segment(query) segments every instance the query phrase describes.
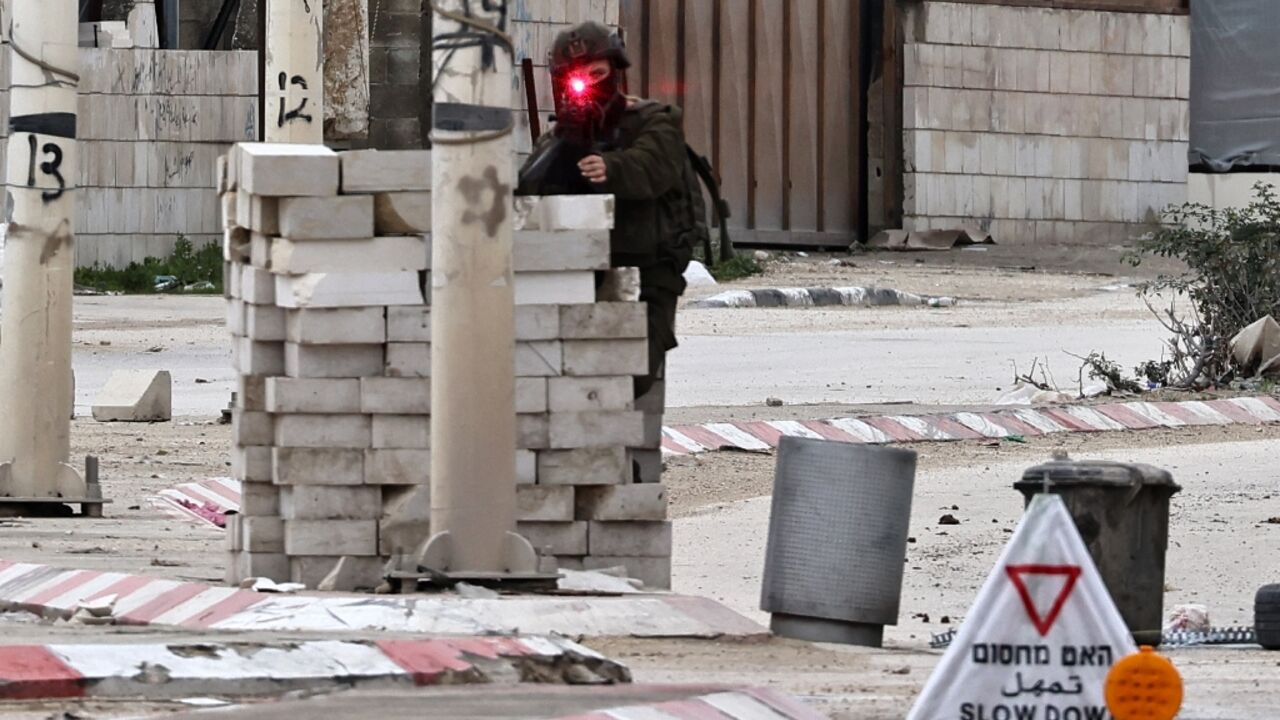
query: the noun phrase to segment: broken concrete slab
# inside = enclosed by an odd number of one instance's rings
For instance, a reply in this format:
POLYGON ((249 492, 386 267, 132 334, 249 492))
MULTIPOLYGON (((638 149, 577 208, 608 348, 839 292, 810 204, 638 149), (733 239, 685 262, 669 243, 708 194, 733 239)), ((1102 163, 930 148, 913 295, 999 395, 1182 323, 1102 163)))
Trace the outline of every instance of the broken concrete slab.
POLYGON ((1272 365, 1280 354, 1280 325, 1272 316, 1268 315, 1245 327, 1229 341, 1233 357, 1239 370, 1247 372, 1257 368, 1261 374, 1263 366, 1272 365))
POLYGON ((101 422, 166 422, 172 420, 172 379, 169 371, 143 370, 120 370, 112 373, 103 389, 99 393, 92 408, 93 418, 101 422))

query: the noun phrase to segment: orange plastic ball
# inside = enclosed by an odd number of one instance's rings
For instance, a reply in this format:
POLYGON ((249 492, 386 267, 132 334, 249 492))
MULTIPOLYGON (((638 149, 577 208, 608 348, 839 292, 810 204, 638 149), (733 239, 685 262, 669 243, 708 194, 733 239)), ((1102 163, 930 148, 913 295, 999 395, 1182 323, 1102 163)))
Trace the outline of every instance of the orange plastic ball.
POLYGON ((1105 698, 1107 706, 1116 720, 1173 720, 1180 710, 1183 698, 1183 681, 1175 666, 1167 659, 1155 653, 1152 647, 1144 646, 1139 652, 1124 658, 1115 664, 1108 674, 1105 686, 1105 698))

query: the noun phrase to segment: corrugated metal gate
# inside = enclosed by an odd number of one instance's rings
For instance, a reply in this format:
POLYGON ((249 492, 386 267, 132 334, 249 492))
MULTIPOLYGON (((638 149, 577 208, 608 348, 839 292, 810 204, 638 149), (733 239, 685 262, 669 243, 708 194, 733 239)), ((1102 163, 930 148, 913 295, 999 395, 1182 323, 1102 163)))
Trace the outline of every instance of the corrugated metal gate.
POLYGON ((682 106, 686 113, 686 133, 691 146, 712 159, 735 217, 730 221, 736 244, 828 246, 849 246, 865 226, 865 123, 864 34, 867 29, 864 7, 870 0, 621 0, 621 23, 635 66, 629 76, 630 92, 682 106))

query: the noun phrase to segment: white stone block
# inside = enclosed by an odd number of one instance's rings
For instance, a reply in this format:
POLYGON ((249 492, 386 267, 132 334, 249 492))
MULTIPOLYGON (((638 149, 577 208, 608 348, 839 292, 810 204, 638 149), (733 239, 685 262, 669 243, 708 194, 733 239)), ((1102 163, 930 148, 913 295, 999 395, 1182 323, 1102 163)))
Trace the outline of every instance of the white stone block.
POLYGON ((589 532, 589 545, 591 555, 627 557, 669 557, 672 551, 672 541, 671 524, 665 521, 651 522, 605 522, 591 521, 589 532))
POLYGON ((241 481, 241 513, 262 516, 279 516, 279 500, 280 488, 271 483, 271 448, 252 448, 256 451, 264 451, 266 458, 267 478, 265 482, 251 481, 241 481))
POLYGON ((522 305, 515 308, 515 329, 517 341, 529 341, 556 340, 560 338, 560 322, 559 307, 554 305, 522 305))
POLYGON ((375 230, 377 234, 422 234, 431 232, 432 216, 432 198, 430 193, 424 192, 393 192, 374 195, 375 230))
MULTIPOLYGON (((612 230, 615 216, 615 201, 613 195, 578 195, 574 196, 543 196, 528 213, 523 226, 516 229, 551 231, 600 230, 612 230)), ((517 211, 517 220, 522 216, 517 211)))
POLYGON ((549 415, 549 444, 552 449, 571 449, 640 446, 644 440, 644 417, 642 413, 630 411, 589 411, 574 413, 553 413, 549 415))
POLYGON ((266 379, 266 408, 271 413, 328 414, 361 413, 360 381, 356 379, 322 379, 275 377, 266 379))
POLYGON ((251 264, 257 267, 269 270, 271 269, 271 259, 272 237, 255 232, 250 234, 249 256, 251 264))
POLYGON ((268 376, 284 374, 285 366, 285 349, 283 343, 275 342, 259 342, 247 337, 240 338, 233 346, 233 365, 241 375, 268 376))
POLYGON ((238 338, 245 337, 245 314, 244 303, 239 300, 229 300, 226 304, 225 310, 226 316, 226 326, 228 333, 238 340, 238 338))
POLYGON ((413 485, 428 482, 430 475, 430 449, 421 449, 396 448, 398 449, 372 449, 365 452, 365 485, 413 485))
MULTIPOLYGON (((583 569, 588 570, 598 570, 617 567, 624 567, 629 578, 640 580, 646 589, 667 590, 671 588, 671 557, 630 557, 595 555, 594 554, 583 558, 583 569)), ((983 6, 974 6, 975 10, 983 6)))
POLYGON ((537 475, 539 484, 589 485, 610 485, 628 483, 631 479, 631 469, 625 449, 621 446, 573 450, 552 450, 538 453, 538 464, 537 475))
POLYGON ((373 520, 285 520, 285 552, 291 556, 372 556, 378 554, 377 539, 377 522, 373 520))
POLYGON ((311 345, 381 344, 387 340, 384 324, 384 310, 380 307, 364 307, 358 308, 308 309, 295 309, 286 311, 286 339, 290 342, 311 345))
POLYGON ((567 271, 563 272, 541 272, 521 273, 515 274, 515 301, 517 305, 567 305, 591 303, 595 300, 596 290, 594 273, 590 271, 567 271))
POLYGON ((547 414, 518 414, 516 419, 517 439, 517 449, 536 450, 541 450, 549 448, 549 422, 547 414))
POLYGON ((141 370, 116 370, 111 373, 106 384, 96 396, 92 409, 93 418, 100 422, 164 422, 172 419, 172 380, 169 371, 141 370))
POLYGON ((279 448, 358 449, 371 447, 371 419, 365 415, 341 414, 288 414, 274 417, 274 445, 279 448))
POLYGON ((386 273, 315 273, 293 276, 275 276, 277 302, 280 306, 290 308, 337 307, 375 307, 379 306, 423 304, 423 297, 416 272, 386 273))
POLYGON ((576 377, 617 376, 625 375, 638 376, 647 374, 649 361, 647 340, 571 340, 564 343, 564 375, 576 377))
POLYGON ((516 471, 517 483, 522 484, 535 484, 537 480, 537 453, 533 451, 520 449, 516 451, 516 471))
POLYGON ((560 309, 561 319, 560 336, 564 339, 643 339, 647 337, 647 309, 644 303, 600 303, 565 306, 560 309))
MULTIPOLYGON (((278 517, 238 515, 236 525, 240 535, 239 545, 241 549, 252 552, 277 553, 284 552, 283 521, 278 517)), ((228 530, 231 535, 230 524, 228 530)))
POLYGON ((278 205, 278 198, 253 195, 246 192, 241 192, 237 194, 236 215, 236 224, 245 229, 271 236, 279 234, 278 205))
POLYGON ((275 239, 271 245, 270 266, 272 272, 279 274, 298 275, 308 273, 340 273, 363 272, 374 273, 415 271, 427 269, 427 248, 426 237, 418 236, 390 236, 354 239, 318 240, 297 240, 282 238, 275 239))
POLYGON ((382 375, 384 368, 384 352, 382 345, 308 345, 289 342, 283 345, 283 369, 281 373, 293 378, 356 378, 382 375))
POLYGON ((265 269, 248 265, 242 265, 241 286, 240 284, 241 297, 245 302, 268 306, 276 304, 276 282, 274 276, 265 269))
POLYGON ((249 375, 239 375, 236 386, 237 388, 236 407, 242 409, 261 412, 266 410, 266 377, 249 375))
POLYGON ((287 197, 279 199, 279 224, 281 236, 295 240, 365 238, 374 237, 373 202, 372 196, 346 195, 337 197, 287 197))
POLYGON ((232 432, 233 444, 238 447, 259 446, 269 446, 273 444, 274 437, 273 420, 272 416, 265 412, 241 410, 237 409, 232 411, 232 432))
POLYGON ((346 194, 409 191, 431 191, 431 152, 427 150, 358 150, 339 153, 342 173, 342 192, 346 194))
POLYGON ((362 377, 360 381, 361 412, 369 414, 400 415, 429 414, 431 409, 430 388, 429 380, 417 378, 375 377, 362 377))
POLYGON ((517 342, 515 349, 515 369, 517 377, 552 377, 562 375, 563 351, 562 344, 557 341, 538 341, 536 342, 517 342))
POLYGON ((246 337, 259 342, 282 342, 286 339, 285 326, 285 310, 271 305, 262 305, 250 303, 245 303, 243 308, 244 314, 244 333, 246 337))
POLYGON ((289 578, 289 557, 282 553, 261 553, 241 552, 235 554, 228 569, 228 578, 229 584, 238 585, 240 581, 249 578, 266 578, 283 582, 289 578))
POLYGON ((617 377, 598 377, 580 378, 572 377, 550 378, 548 382, 548 407, 552 413, 615 410, 631 410, 634 398, 634 382, 631 376, 619 376, 617 377))
POLYGON ((514 239, 513 258, 514 268, 517 273, 608 269, 610 262, 610 240, 608 231, 583 231, 561 232, 525 231, 516 233, 514 239))
POLYGON ((372 448, 377 449, 428 449, 430 445, 430 417, 423 415, 373 415, 371 419, 372 425, 372 448))
POLYGON ((390 377, 415 377, 426 378, 431 376, 430 343, 402 343, 392 342, 386 344, 386 359, 385 374, 390 377))
POLYGON ((243 446, 237 445, 232 447, 231 476, 245 483, 270 483, 272 479, 272 471, 271 448, 267 446, 243 446))
POLYGON ((562 522, 573 521, 575 517, 575 496, 573 486, 522 485, 517 487, 517 517, 519 521, 562 522))
POLYGON ((532 414, 543 413, 548 410, 548 391, 547 378, 537 377, 517 377, 515 387, 516 395, 515 402, 517 414, 532 414))
POLYGON ((238 208, 237 193, 224 191, 220 195, 220 207, 222 224, 221 227, 224 232, 239 227, 238 223, 237 206, 238 208))
POLYGON ((666 519, 668 501, 665 488, 659 484, 625 484, 585 487, 579 488, 576 497, 576 519, 603 521, 658 521, 666 519))
POLYGON ((429 343, 431 338, 430 307, 421 305, 411 306, 391 306, 386 309, 386 339, 390 342, 410 342, 429 343))
MULTIPOLYGON (((250 231, 237 227, 232 229, 225 230, 223 234, 223 258, 226 263, 240 263, 247 262, 250 258, 250 231)), ((241 296, 241 271, 238 265, 233 264, 228 267, 226 276, 227 280, 226 292, 229 297, 237 298, 241 296)))
POLYGON ((563 555, 578 556, 587 554, 588 544, 587 540, 588 526, 587 522, 518 522, 517 532, 528 540, 538 552, 546 551, 553 555, 563 555))
POLYGON ((238 147, 240 159, 240 186, 250 194, 266 196, 337 196, 339 186, 339 160, 337 154, 322 145, 255 143, 240 143, 238 147))
POLYGON ((378 487, 358 485, 350 486, 323 485, 319 486, 296 485, 282 488, 280 498, 281 516, 287 520, 376 520, 382 515, 382 492, 378 487))

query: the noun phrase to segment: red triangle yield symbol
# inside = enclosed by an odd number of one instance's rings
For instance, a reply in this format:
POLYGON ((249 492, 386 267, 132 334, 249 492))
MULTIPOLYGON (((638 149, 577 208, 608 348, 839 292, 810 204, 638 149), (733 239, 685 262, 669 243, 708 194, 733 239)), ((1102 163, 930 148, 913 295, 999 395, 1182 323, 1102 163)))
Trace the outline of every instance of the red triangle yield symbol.
POLYGON ((1064 565, 1033 565, 1006 566, 1006 571, 1017 590, 1028 615, 1039 634, 1043 637, 1048 634, 1075 586, 1082 572, 1080 566, 1064 565), (1029 575, 1045 575, 1064 576, 1066 580, 1061 590, 1047 613, 1042 616, 1027 588, 1025 577, 1029 575))

